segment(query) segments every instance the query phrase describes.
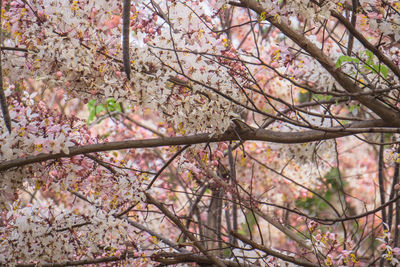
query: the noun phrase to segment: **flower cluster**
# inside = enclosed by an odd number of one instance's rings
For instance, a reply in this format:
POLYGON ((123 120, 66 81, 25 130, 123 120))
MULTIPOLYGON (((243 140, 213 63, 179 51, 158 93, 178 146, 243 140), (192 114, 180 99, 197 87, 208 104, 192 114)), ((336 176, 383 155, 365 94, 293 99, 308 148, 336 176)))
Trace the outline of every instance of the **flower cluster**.
POLYGON ((68 90, 69 95, 74 97, 82 94, 126 99, 129 91, 123 89, 124 80, 120 75, 121 66, 112 55, 120 52, 120 45, 116 36, 121 35, 117 27, 111 27, 105 23, 112 19, 111 12, 116 10, 120 7, 111 1, 66 1, 36 1, 34 5, 28 5, 14 1, 6 15, 7 20, 3 20, 3 27, 15 38, 7 41, 16 46, 24 46, 28 52, 15 52, 10 56, 5 57, 4 70, 10 74, 9 78, 13 81, 20 81, 24 78, 33 77, 44 82, 45 86, 52 88, 60 86, 68 90), (115 88, 122 88, 116 91, 115 88), (18 61, 14 60, 19 57, 18 61))
POLYGON ((388 229, 387 231, 388 225, 384 223, 384 227, 383 234, 381 237, 375 239, 380 243, 380 244, 378 248, 378 251, 382 252, 381 257, 387 261, 393 266, 397 266, 400 262, 400 248, 398 247, 394 247, 391 245, 393 241, 392 237, 391 239, 391 234, 388 229))
MULTIPOLYGON (((187 134, 199 132, 222 133, 229 127, 232 119, 238 116, 234 111, 235 103, 243 102, 243 96, 240 92, 239 85, 243 84, 242 79, 236 77, 232 74, 243 72, 239 63, 233 64, 228 68, 221 60, 231 55, 226 54, 230 48, 221 41, 215 45, 215 35, 201 18, 206 17, 205 11, 199 6, 190 7, 179 0, 168 6, 170 29, 162 28, 159 34, 153 34, 146 41, 149 48, 136 48, 132 49, 134 67, 137 71, 134 75, 131 85, 137 96, 139 102, 145 106, 158 111, 158 113, 174 126, 176 130, 182 134, 187 134)), ((229 62, 235 62, 236 58, 232 58, 229 62)), ((137 38, 141 37, 138 32, 137 38)))
POLYGON ((282 20, 286 20, 288 21, 293 18, 298 18, 303 19, 305 18, 310 19, 316 22, 321 22, 325 19, 329 18, 330 14, 330 10, 342 6, 343 0, 328 1, 319 6, 309 0, 297 0, 291 1, 282 7, 280 1, 266 0, 259 1, 264 9, 270 12, 264 16, 274 16, 274 19, 279 21, 282 20))
POLYGON ((123 220, 115 218, 113 214, 107 213, 90 205, 86 207, 85 211, 81 214, 56 206, 52 203, 45 203, 41 205, 38 203, 21 208, 17 202, 10 206, 1 230, 0 255, 0 264, 15 264, 19 262, 40 264, 47 263, 54 263, 78 259, 92 259, 104 255, 121 255, 127 248, 126 239, 130 234, 127 223, 123 220))

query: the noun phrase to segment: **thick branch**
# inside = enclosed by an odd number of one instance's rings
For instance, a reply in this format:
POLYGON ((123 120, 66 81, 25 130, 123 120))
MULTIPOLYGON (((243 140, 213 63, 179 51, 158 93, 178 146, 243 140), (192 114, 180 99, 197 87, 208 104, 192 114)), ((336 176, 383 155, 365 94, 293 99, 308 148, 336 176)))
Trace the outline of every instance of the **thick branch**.
POLYGON ((377 56, 377 58, 390 68, 396 76, 400 78, 400 70, 396 64, 390 59, 383 54, 379 49, 368 41, 348 20, 339 13, 337 11, 331 10, 331 15, 339 20, 347 29, 351 34, 353 36, 358 40, 369 50, 375 55, 377 56))
MULTIPOLYGON (((349 93, 357 94, 363 91, 361 89, 357 84, 338 69, 336 69, 335 64, 328 56, 302 34, 294 30, 285 23, 277 21, 273 16, 267 16, 266 19, 299 46, 306 51, 326 69, 336 81, 339 84, 349 93)), ((374 112, 380 117, 387 122, 393 123, 393 125, 400 126, 400 117, 398 113, 391 109, 371 95, 358 95, 353 97, 374 112)), ((258 2, 254 0, 241 0, 241 5, 254 11, 260 15, 264 12, 266 12, 258 2)))
POLYGON ((0 163, 0 171, 4 171, 15 167, 19 167, 30 164, 63 158, 70 157, 77 155, 114 150, 170 146, 187 145, 216 142, 229 141, 262 141, 287 144, 290 143, 303 143, 331 139, 360 133, 371 132, 400 132, 399 128, 383 128, 375 129, 372 127, 381 127, 386 126, 382 120, 372 120, 370 121, 356 122, 349 124, 344 127, 331 127, 328 132, 320 130, 312 130, 300 132, 278 132, 269 130, 246 127, 232 131, 228 131, 223 134, 210 137, 210 134, 200 134, 188 136, 184 136, 124 141, 95 144, 71 147, 68 154, 62 152, 51 154, 41 154, 33 156, 28 156, 0 163))
MULTIPOLYGON (((208 257, 200 255, 191 254, 167 253, 157 253, 159 254, 155 254, 151 257, 153 261, 156 261, 161 263, 167 265, 177 264, 187 262, 194 262, 200 264, 211 264, 213 263, 208 257)), ((247 267, 254 266, 246 263, 240 263, 240 264, 231 260, 221 260, 226 266, 231 267, 247 267)))
MULTIPOLYGON (((59 263, 48 263, 40 264, 40 266, 47 267, 56 267, 73 266, 77 266, 91 264, 96 264, 113 262, 126 260, 124 255, 120 256, 122 257, 111 256, 113 257, 108 257, 93 259, 89 259, 74 261, 70 261, 59 263)), ((18 264, 15 266, 20 267, 34 267, 39 265, 37 264, 18 264)), ((136 258, 139 256, 135 256, 131 255, 133 256, 127 256, 130 258, 136 258)))
POLYGON ((123 56, 123 60, 124 70, 127 76, 128 80, 130 80, 130 73, 131 71, 130 67, 129 36, 130 17, 131 1, 129 0, 124 0, 123 5, 123 29, 122 36, 123 56))

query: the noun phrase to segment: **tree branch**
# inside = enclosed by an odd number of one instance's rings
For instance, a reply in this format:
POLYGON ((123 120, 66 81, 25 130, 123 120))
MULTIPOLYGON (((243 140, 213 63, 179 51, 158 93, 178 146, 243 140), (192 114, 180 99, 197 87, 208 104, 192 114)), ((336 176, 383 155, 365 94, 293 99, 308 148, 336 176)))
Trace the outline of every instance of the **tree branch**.
MULTIPOLYGON (((88 259, 76 261, 70 261, 59 263, 49 263, 39 264, 40 266, 45 267, 57 267, 72 266, 76 266, 88 264, 97 264, 111 262, 122 261, 125 259, 126 255, 121 255, 121 257, 111 256, 113 257, 108 257, 93 259, 88 259)), ((34 267, 39 265, 37 264, 18 264, 14 266, 21 267, 34 267)), ((143 257, 141 256, 136 256, 130 255, 129 258, 134 258, 143 257)))
POLYGON ((239 239, 243 242, 250 245, 251 246, 255 249, 257 249, 263 251, 269 255, 276 257, 285 261, 293 263, 302 266, 313 267, 317 267, 321 265, 311 263, 311 262, 306 261, 299 259, 294 258, 294 257, 283 254, 271 249, 257 243, 238 233, 232 232, 231 233, 231 234, 239 239))
POLYGON ((178 226, 181 231, 192 241, 194 245, 215 264, 220 267, 226 267, 226 266, 221 260, 210 253, 202 244, 199 240, 197 240, 195 236, 189 231, 187 229, 182 222, 159 202, 147 193, 145 194, 146 198, 149 204, 153 204, 169 218, 174 224, 178 226))
POLYGON ((331 10, 331 15, 339 20, 347 29, 351 34, 353 36, 358 40, 369 50, 375 55, 377 56, 377 58, 390 68, 396 76, 400 78, 400 70, 398 66, 390 59, 383 54, 379 49, 368 41, 348 20, 335 10, 331 10))
POLYGON ((122 41, 123 51, 123 62, 124 70, 129 81, 130 79, 130 74, 131 70, 130 66, 129 37, 130 16, 131 2, 130 0, 124 0, 123 5, 123 17, 122 15, 123 21, 122 41))
MULTIPOLYGON (((3 88, 3 79, 2 75, 1 56, 1 50, 0 52, 0 104, 2 111, 4 122, 10 134, 11 132, 11 121, 8 108, 6 97, 3 88)), ((1 16, 0 19, 0 45, 2 42, 2 29, 1 24, 2 26, 1 16)), ((2 1, 0 1, 0 12, 2 9, 2 1)))
MULTIPOLYGON (((306 51, 326 69, 336 81, 339 84, 348 92, 355 94, 362 92, 362 90, 356 83, 335 67, 335 63, 315 45, 300 33, 294 30, 285 23, 277 21, 273 16, 267 16, 266 19, 267 20, 293 41, 300 47, 306 51)), ((388 107, 383 103, 379 101, 374 97, 370 95, 359 95, 354 97, 354 98, 374 112, 380 117, 387 122, 393 123, 393 125, 400 126, 400 118, 399 113, 388 107)), ((261 4, 254 0, 241 0, 241 5, 250 9, 260 15, 264 12, 266 12, 263 8, 261 4)))
POLYGON ((310 142, 324 140, 362 133, 369 132, 391 132, 400 133, 400 128, 385 128, 385 123, 381 120, 371 120, 369 121, 356 122, 340 127, 324 128, 325 131, 319 130, 311 130, 299 132, 279 132, 268 130, 249 127, 237 129, 236 131, 231 130, 219 135, 210 136, 210 134, 200 134, 188 136, 183 136, 137 140, 132 140, 76 146, 69 148, 69 154, 62 152, 51 154, 41 154, 29 156, 7 161, 0 163, 0 172, 12 168, 45 161, 75 156, 76 155, 114 150, 171 146, 187 145, 216 142, 231 141, 262 141, 285 144, 310 142), (375 127, 383 127, 381 128, 373 128, 375 127))
MULTIPOLYGON (((166 265, 177 264, 187 262, 194 262, 200 264, 212 264, 213 262, 208 258, 206 256, 190 254, 168 253, 160 253, 152 255, 152 260, 155 261, 159 262, 166 265)), ((229 260, 221 260, 226 266, 231 267, 242 267, 240 266, 246 267, 255 266, 245 263, 239 263, 229 260)))

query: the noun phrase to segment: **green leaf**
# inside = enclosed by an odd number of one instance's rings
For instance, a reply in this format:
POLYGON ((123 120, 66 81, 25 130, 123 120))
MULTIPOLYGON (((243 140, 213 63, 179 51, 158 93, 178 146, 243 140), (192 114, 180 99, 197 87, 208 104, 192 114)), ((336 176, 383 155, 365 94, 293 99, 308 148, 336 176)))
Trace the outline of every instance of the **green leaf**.
POLYGON ((371 65, 373 64, 373 59, 374 55, 370 50, 366 50, 363 52, 367 55, 368 59, 366 62, 366 64, 371 65))
POLYGON ((366 65, 363 65, 364 68, 372 71, 378 74, 381 73, 386 79, 388 76, 388 67, 384 65, 374 64, 373 63, 372 67, 371 67, 365 64, 366 65))
POLYGON ((95 119, 96 115, 96 105, 95 107, 96 100, 93 99, 89 101, 87 105, 88 105, 88 109, 89 113, 87 120, 87 123, 88 125, 95 119))
POLYGON ((114 109, 120 112, 122 112, 122 107, 120 103, 116 103, 114 107, 116 108, 114 109))
POLYGON ((340 68, 345 62, 350 62, 359 63, 359 59, 357 58, 350 57, 345 55, 343 55, 339 57, 337 61, 335 66, 336 68, 340 68))
POLYGON ((96 116, 96 112, 94 108, 92 109, 91 109, 87 120, 87 124, 89 124, 93 121, 96 116))
POLYGON ((93 99, 89 101, 88 104, 87 103, 89 109, 93 107, 94 107, 94 106, 96 102, 96 101, 97 100, 93 99))
POLYGON ((368 58, 372 59, 374 55, 373 54, 370 50, 365 50, 364 52, 368 57, 368 58))
POLYGON ((115 103, 115 99, 111 98, 110 98, 108 99, 107 100, 107 106, 112 107, 114 106, 116 102, 115 103))
POLYGON ((365 65, 367 64, 363 65, 364 68, 370 70, 374 72, 376 72, 374 68, 369 66, 370 65, 365 65))
POLYGON ((244 223, 241 223, 241 226, 239 230, 238 228, 238 232, 244 235, 248 235, 249 233, 249 228, 251 229, 255 226, 257 221, 256 220, 255 216, 254 216, 253 212, 249 212, 245 214, 246 219, 244 223))
POLYGON ((89 115, 87 120, 87 124, 89 124, 101 113, 105 111, 114 112, 112 111, 117 111, 122 112, 122 107, 120 103, 116 103, 115 99, 113 98, 108 98, 106 102, 106 104, 102 104, 96 105, 96 100, 93 99, 89 101, 87 105, 88 105, 89 115))
POLYGON ((122 108, 120 104, 121 103, 116 103, 115 99, 111 98, 110 97, 107 101, 107 110, 111 112, 115 111, 119 111, 122 112, 122 108))
POLYGON ((103 104, 101 104, 95 107, 97 108, 95 109, 96 111, 96 115, 100 113, 101 112, 106 110, 103 104))
POLYGON ((323 95, 319 94, 314 94, 313 97, 314 99, 319 100, 324 100, 325 98, 323 95))
POLYGON ((388 76, 388 67, 386 66, 381 65, 380 69, 381 71, 381 73, 384 77, 385 78, 389 77, 388 76))
POLYGON ((115 110, 115 106, 108 106, 107 109, 109 112, 114 112, 115 110))

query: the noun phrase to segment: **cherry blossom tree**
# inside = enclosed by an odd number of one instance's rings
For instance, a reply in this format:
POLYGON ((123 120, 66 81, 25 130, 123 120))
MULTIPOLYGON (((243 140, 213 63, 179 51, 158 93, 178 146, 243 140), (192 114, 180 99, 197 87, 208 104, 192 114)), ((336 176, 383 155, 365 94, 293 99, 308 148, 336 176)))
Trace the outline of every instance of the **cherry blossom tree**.
POLYGON ((187 266, 396 266, 400 259, 400 85, 400 2, 392 0, 231 0, 122 0, 0 0, 0 102, 2 110, 0 128, 0 264, 12 266, 74 266, 78 265, 187 266))

